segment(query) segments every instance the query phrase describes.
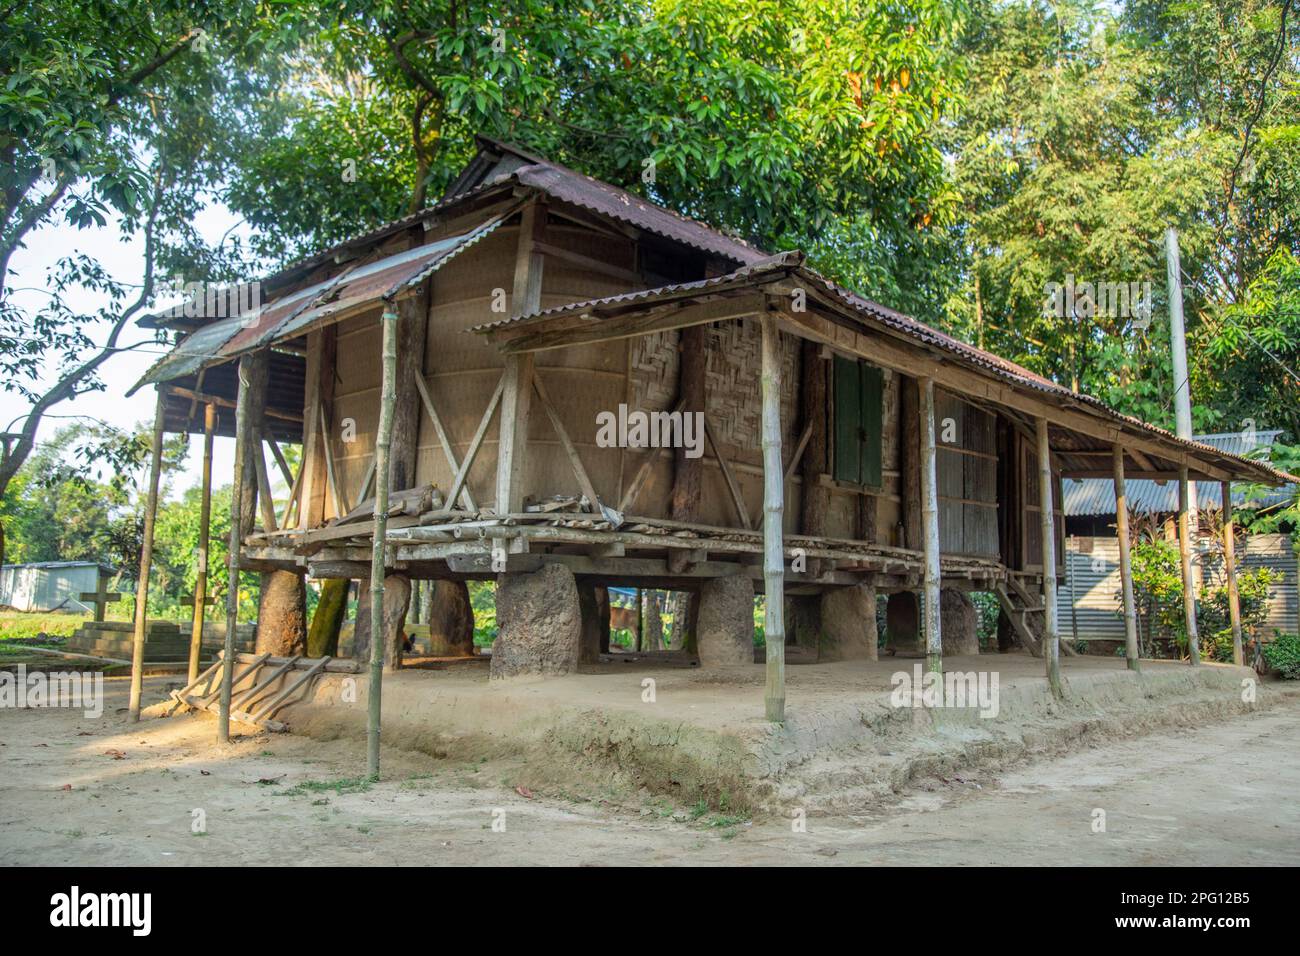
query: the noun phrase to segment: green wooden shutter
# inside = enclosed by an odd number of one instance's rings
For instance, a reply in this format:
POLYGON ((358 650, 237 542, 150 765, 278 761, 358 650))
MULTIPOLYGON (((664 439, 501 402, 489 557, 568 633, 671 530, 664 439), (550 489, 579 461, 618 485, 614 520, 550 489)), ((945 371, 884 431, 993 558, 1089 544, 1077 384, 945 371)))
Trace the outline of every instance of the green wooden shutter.
POLYGON ((855 483, 861 480, 861 436, 862 409, 859 365, 857 361, 835 356, 833 369, 834 389, 834 477, 838 480, 855 483))
POLYGON ((879 368, 861 363, 861 404, 860 483, 866 486, 880 487, 882 483, 883 374, 879 368))

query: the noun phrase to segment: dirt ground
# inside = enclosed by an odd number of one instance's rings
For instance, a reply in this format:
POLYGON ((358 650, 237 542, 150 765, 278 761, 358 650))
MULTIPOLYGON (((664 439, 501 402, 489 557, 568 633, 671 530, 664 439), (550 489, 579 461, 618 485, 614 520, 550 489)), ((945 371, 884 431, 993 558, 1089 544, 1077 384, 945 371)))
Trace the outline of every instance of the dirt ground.
MULTIPOLYGON (((356 742, 264 734, 242 738, 225 750, 215 746, 213 719, 203 716, 125 724, 126 680, 106 680, 106 716, 93 721, 70 709, 0 709, 0 863, 7 865, 398 864, 629 864, 992 864, 1271 865, 1300 863, 1300 694, 1282 691, 1278 705, 1257 714, 1171 733, 1129 739, 995 774, 923 781, 894 805, 859 816, 809 816, 802 831, 788 819, 769 817, 751 821, 698 807, 675 807, 651 795, 515 791, 523 767, 507 760, 467 764, 394 749, 385 751, 383 780, 372 786, 357 783, 365 752, 356 742), (1105 832, 1095 832, 1098 809, 1105 812, 1105 832)), ((166 679, 149 680, 149 700, 160 697, 166 679)))

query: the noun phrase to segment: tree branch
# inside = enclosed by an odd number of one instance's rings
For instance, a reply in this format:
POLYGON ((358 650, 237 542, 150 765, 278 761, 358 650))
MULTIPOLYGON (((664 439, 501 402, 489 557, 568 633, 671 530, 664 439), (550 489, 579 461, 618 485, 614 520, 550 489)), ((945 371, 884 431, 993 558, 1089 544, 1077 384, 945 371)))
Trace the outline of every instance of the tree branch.
POLYGON ((121 333, 134 316, 145 307, 152 297, 154 284, 155 228, 162 200, 164 172, 161 163, 154 176, 154 200, 145 224, 144 273, 139 295, 115 320, 105 344, 86 360, 64 375, 36 401, 27 415, 16 442, 0 462, 0 498, 4 495, 15 473, 27 459, 35 445, 35 437, 44 415, 52 406, 76 396, 78 385, 87 379, 110 357, 117 351, 116 344, 121 333))

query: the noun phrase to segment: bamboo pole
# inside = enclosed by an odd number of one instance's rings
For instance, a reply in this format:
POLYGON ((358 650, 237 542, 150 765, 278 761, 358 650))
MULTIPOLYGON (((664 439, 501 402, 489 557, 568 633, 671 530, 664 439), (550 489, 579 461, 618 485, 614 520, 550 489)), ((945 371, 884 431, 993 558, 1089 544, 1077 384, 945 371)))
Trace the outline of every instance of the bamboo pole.
POLYGON ((1060 652, 1057 592, 1056 559, 1052 471, 1047 419, 1040 417, 1035 422, 1039 472, 1039 497, 1043 571, 1044 638, 1043 647, 1049 685, 1054 696, 1062 697, 1059 656, 1060 652))
POLYGON ((764 559, 766 666, 765 713, 768 721, 783 722, 785 718, 785 648, 783 528, 784 490, 780 409, 781 395, 781 361, 779 333, 775 317, 768 314, 761 317, 761 376, 762 440, 764 483, 764 520, 763 525, 764 559))
POLYGON ((933 379, 924 378, 919 381, 921 402, 921 442, 920 481, 924 563, 923 586, 923 609, 927 670, 938 673, 942 671, 941 595, 941 571, 940 536, 938 519, 937 458, 935 439, 935 400, 933 379))
POLYGON ((144 654, 147 626, 147 610, 148 588, 152 562, 154 532, 159 490, 164 422, 164 394, 160 387, 157 392, 155 419, 152 437, 149 484, 147 494, 134 619, 132 666, 128 716, 131 723, 139 720, 142 689, 144 654))
POLYGON ((367 726, 368 774, 371 779, 379 779, 381 711, 382 680, 386 639, 383 626, 384 604, 385 550, 391 474, 390 448, 392 436, 396 394, 397 337, 398 311, 389 302, 382 316, 383 336, 381 404, 376 440, 375 466, 376 470, 375 517, 370 586, 371 616, 370 671, 367 726))
POLYGON ((228 566, 229 578, 228 584, 226 626, 224 641, 224 657, 218 714, 218 742, 223 743, 229 742, 230 707, 235 663, 235 638, 238 615, 243 486, 249 433, 248 404, 254 356, 248 355, 240 360, 238 371, 238 387, 236 405, 234 474, 231 492, 228 566))
POLYGON ((1200 653, 1195 602, 1196 597, 1191 555, 1192 545, 1191 541, 1190 494, 1189 471, 1185 466, 1179 468, 1179 507, 1177 521, 1179 550, 1183 591, 1184 620, 1188 641, 1189 663, 1194 666, 1200 665, 1200 653))
POLYGON ((1119 562, 1126 641, 1126 661, 1128 669, 1136 671, 1140 669, 1136 610, 1131 563, 1129 519, 1124 468, 1124 450, 1117 442, 1113 447, 1114 490, 1116 502, 1117 535, 1119 551, 1119 562))
POLYGON ((198 565, 196 575, 192 629, 187 675, 189 681, 195 681, 199 671, 208 579, 208 557, 210 542, 211 482, 213 445, 216 417, 216 406, 209 402, 205 407, 203 460, 202 464, 199 533, 199 542, 197 551, 198 565))
POLYGON ((1233 663, 1239 666, 1243 665, 1244 657, 1239 590, 1236 573, 1234 525, 1231 496, 1231 483, 1225 480, 1221 485, 1223 517, 1223 537, 1225 574, 1227 582, 1229 611, 1233 642, 1233 663))

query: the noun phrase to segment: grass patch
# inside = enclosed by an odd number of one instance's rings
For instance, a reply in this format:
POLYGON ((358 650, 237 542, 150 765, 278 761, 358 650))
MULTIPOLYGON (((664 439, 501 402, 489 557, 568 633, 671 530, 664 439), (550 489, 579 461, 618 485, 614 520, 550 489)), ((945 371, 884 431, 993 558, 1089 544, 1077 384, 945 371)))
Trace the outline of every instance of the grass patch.
POLYGON ((7 610, 0 612, 0 642, 15 640, 31 640, 42 634, 49 638, 67 638, 89 618, 84 614, 48 612, 24 612, 7 610))
POLYGON ((286 790, 276 792, 275 796, 301 796, 329 792, 333 792, 339 795, 368 792, 371 788, 373 781, 367 777, 347 778, 331 781, 304 781, 286 790))

